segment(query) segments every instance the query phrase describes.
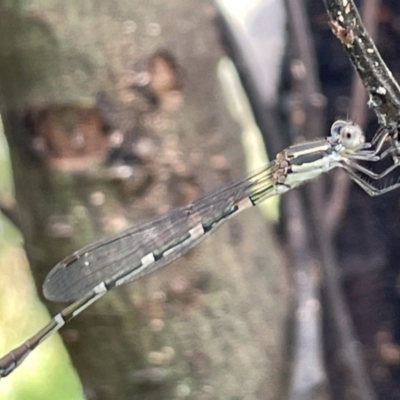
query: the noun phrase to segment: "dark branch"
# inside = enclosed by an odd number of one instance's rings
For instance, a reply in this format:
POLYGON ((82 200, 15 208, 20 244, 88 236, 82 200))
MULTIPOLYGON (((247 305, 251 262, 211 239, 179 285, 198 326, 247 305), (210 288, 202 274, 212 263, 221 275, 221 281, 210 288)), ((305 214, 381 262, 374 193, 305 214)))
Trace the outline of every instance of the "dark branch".
POLYGON ((400 102, 400 89, 392 74, 381 57, 373 41, 366 30, 362 22, 359 14, 354 4, 353 0, 324 0, 324 2, 331 20, 330 24, 334 33, 342 43, 344 48, 350 57, 352 63, 369 94, 369 106, 373 108, 381 125, 393 129, 397 128, 399 118, 400 102))

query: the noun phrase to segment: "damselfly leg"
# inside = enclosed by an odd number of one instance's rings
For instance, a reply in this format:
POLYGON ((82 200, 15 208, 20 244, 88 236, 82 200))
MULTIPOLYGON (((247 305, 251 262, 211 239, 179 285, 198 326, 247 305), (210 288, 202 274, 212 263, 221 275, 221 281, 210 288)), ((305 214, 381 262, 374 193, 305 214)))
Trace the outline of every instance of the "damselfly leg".
MULTIPOLYGON (((390 192, 400 187, 400 182, 398 181, 395 183, 382 188, 375 186, 372 182, 368 182, 366 178, 358 175, 357 174, 352 167, 346 166, 342 166, 347 172, 353 181, 359 185, 366 193, 372 197, 382 195, 386 193, 390 192)), ((378 182, 375 179, 374 182, 378 182)))
POLYGON ((383 178, 389 174, 396 169, 399 165, 400 164, 393 164, 388 167, 381 172, 377 173, 376 173, 361 165, 352 160, 349 159, 344 162, 354 170, 356 170, 362 173, 370 178, 375 180, 379 180, 383 178))
MULTIPOLYGON (((389 156, 392 156, 393 165, 398 166, 400 163, 400 144, 398 141, 397 132, 393 135, 388 128, 381 128, 375 135, 371 142, 364 143, 354 154, 353 159, 375 162, 381 161, 389 156), (388 148, 381 152, 382 149, 385 143, 389 143, 388 148)), ((392 171, 395 167, 394 167, 389 170, 392 171)))

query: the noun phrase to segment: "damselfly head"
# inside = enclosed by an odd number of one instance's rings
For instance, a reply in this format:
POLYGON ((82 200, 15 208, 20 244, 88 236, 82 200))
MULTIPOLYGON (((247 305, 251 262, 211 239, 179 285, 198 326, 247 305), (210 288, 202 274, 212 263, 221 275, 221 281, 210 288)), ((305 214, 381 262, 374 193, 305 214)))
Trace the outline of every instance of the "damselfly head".
POLYGON ((340 143, 348 150, 354 150, 360 147, 365 141, 365 137, 360 127, 356 124, 350 121, 340 120, 336 120, 333 124, 331 128, 331 141, 340 143))

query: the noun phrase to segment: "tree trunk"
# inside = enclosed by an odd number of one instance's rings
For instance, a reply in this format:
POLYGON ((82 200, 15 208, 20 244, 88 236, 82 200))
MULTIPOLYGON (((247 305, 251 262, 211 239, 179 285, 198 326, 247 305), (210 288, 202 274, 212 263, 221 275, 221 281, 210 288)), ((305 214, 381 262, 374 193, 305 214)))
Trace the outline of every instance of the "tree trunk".
MULTIPOLYGON (((83 245, 127 227, 131 224, 187 203, 245 173, 238 129, 225 108, 217 77, 217 68, 223 56, 212 20, 215 12, 209 1, 84 1, 53 1, 44 5, 36 0, 28 6, 1 6, 0 47, 8 56, 0 62, 0 80, 4 102, 2 110, 7 138, 10 143, 21 223, 35 279, 38 286, 55 263, 83 245)), ((159 272, 110 293, 62 330, 62 335, 89 398, 102 399, 250 398, 273 399, 282 391, 288 295, 284 261, 270 227, 257 210, 252 210, 230 222, 186 256, 159 272)))

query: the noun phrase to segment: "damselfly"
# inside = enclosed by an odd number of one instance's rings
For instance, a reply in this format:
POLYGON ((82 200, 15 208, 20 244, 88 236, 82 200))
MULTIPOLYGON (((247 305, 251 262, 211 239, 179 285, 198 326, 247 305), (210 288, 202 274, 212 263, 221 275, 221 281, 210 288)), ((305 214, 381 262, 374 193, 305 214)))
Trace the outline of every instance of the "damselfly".
POLYGON ((393 160, 398 160, 394 155, 396 150, 392 147, 382 150, 389 133, 384 132, 371 143, 364 143, 364 136, 360 128, 350 122, 339 120, 332 125, 330 137, 292 146, 277 154, 276 159, 263 169, 250 175, 245 179, 216 191, 184 207, 175 209, 167 214, 131 228, 110 238, 99 241, 76 252, 62 261, 53 268, 45 280, 43 290, 48 300, 64 302, 75 301, 54 317, 49 323, 21 345, 11 351, 0 359, 0 376, 5 377, 15 369, 33 349, 108 291, 123 284, 133 281, 170 263, 187 252, 220 226, 223 222, 244 210, 261 202, 269 197, 282 194, 337 167, 342 168, 348 172, 349 176, 371 196, 383 194, 400 186, 399 181, 381 190, 375 183, 395 169, 398 164, 394 161, 391 166, 378 174, 357 163, 357 160, 377 162, 393 154, 393 160))

